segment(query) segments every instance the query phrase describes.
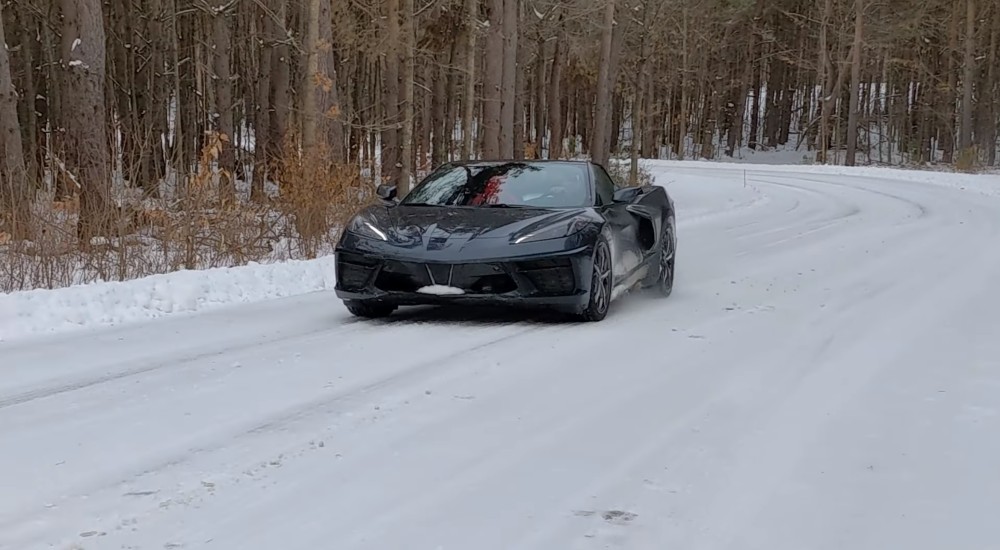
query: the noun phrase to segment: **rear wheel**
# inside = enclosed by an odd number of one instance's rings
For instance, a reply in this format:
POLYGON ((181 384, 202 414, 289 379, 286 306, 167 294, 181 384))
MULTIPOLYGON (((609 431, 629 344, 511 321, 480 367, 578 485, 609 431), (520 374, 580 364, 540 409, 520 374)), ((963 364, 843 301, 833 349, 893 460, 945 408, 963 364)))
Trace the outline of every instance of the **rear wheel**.
POLYGON ((397 308, 392 305, 366 302, 362 301, 346 301, 345 305, 349 312, 356 316, 364 318, 380 318, 388 316, 397 308))
POLYGON ((656 290, 664 297, 671 296, 675 271, 674 267, 675 265, 676 241, 672 223, 667 223, 664 227, 661 244, 659 267, 659 271, 655 286, 656 290))
POLYGON ((589 302, 587 307, 581 314, 582 320, 594 322, 603 320, 606 316, 610 305, 612 292, 612 263, 610 249, 606 241, 603 237, 598 240, 594 253, 591 285, 589 302))

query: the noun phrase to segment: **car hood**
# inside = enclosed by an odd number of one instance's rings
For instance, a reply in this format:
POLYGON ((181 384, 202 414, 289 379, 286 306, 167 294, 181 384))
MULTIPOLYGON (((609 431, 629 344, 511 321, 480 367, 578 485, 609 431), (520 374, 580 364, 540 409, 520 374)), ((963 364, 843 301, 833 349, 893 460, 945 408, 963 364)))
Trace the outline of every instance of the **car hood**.
POLYGON ((364 213, 371 223, 387 233, 392 243, 398 246, 434 250, 456 247, 462 247, 472 241, 488 239, 509 239, 512 234, 548 225, 566 217, 581 213, 587 209, 562 209, 528 208, 441 207, 397 205, 393 207, 374 206, 364 213))

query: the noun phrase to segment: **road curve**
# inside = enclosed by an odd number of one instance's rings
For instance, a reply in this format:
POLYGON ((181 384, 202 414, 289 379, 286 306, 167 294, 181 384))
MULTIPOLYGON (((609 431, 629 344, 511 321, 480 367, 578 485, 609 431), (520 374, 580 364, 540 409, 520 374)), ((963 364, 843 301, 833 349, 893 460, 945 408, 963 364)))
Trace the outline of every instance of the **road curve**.
POLYGON ((1000 199, 893 174, 846 176, 807 170, 670 165, 655 168, 679 206, 678 274, 672 298, 625 295, 601 324, 568 324, 511 313, 413 309, 376 323, 352 319, 332 294, 322 293, 119 328, 0 346, 0 549, 429 549, 778 549, 987 548, 1000 538, 993 511, 1000 507, 1000 442, 1000 291, 1000 199))

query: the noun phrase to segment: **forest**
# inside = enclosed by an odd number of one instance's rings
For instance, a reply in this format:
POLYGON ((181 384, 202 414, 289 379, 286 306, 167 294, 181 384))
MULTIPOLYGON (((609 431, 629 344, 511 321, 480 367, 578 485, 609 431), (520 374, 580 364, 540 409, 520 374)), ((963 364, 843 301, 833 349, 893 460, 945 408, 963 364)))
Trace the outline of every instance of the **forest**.
POLYGON ((474 158, 589 158, 607 166, 624 185, 644 180, 640 159, 717 159, 767 151, 794 151, 804 162, 885 165, 974 171, 996 166, 1000 119, 1000 1, 979 0, 0 0, 0 109, 0 291, 55 287, 96 280, 121 280, 154 273, 292 258, 309 258, 329 251, 346 216, 373 199, 375 183, 392 183, 404 194, 422 175, 445 161, 474 158))

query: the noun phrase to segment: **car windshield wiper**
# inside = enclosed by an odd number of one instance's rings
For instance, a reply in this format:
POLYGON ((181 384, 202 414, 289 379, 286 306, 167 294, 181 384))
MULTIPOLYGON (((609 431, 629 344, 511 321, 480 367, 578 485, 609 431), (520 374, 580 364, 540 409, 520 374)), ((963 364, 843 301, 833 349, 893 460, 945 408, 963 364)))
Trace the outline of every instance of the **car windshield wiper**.
POLYGON ((527 205, 522 205, 499 203, 494 204, 485 204, 479 205, 479 207, 488 208, 527 208, 527 205))
POLYGON ((401 205, 406 206, 418 206, 437 207, 441 207, 444 205, 421 202, 410 202, 408 203, 400 203, 401 205))

